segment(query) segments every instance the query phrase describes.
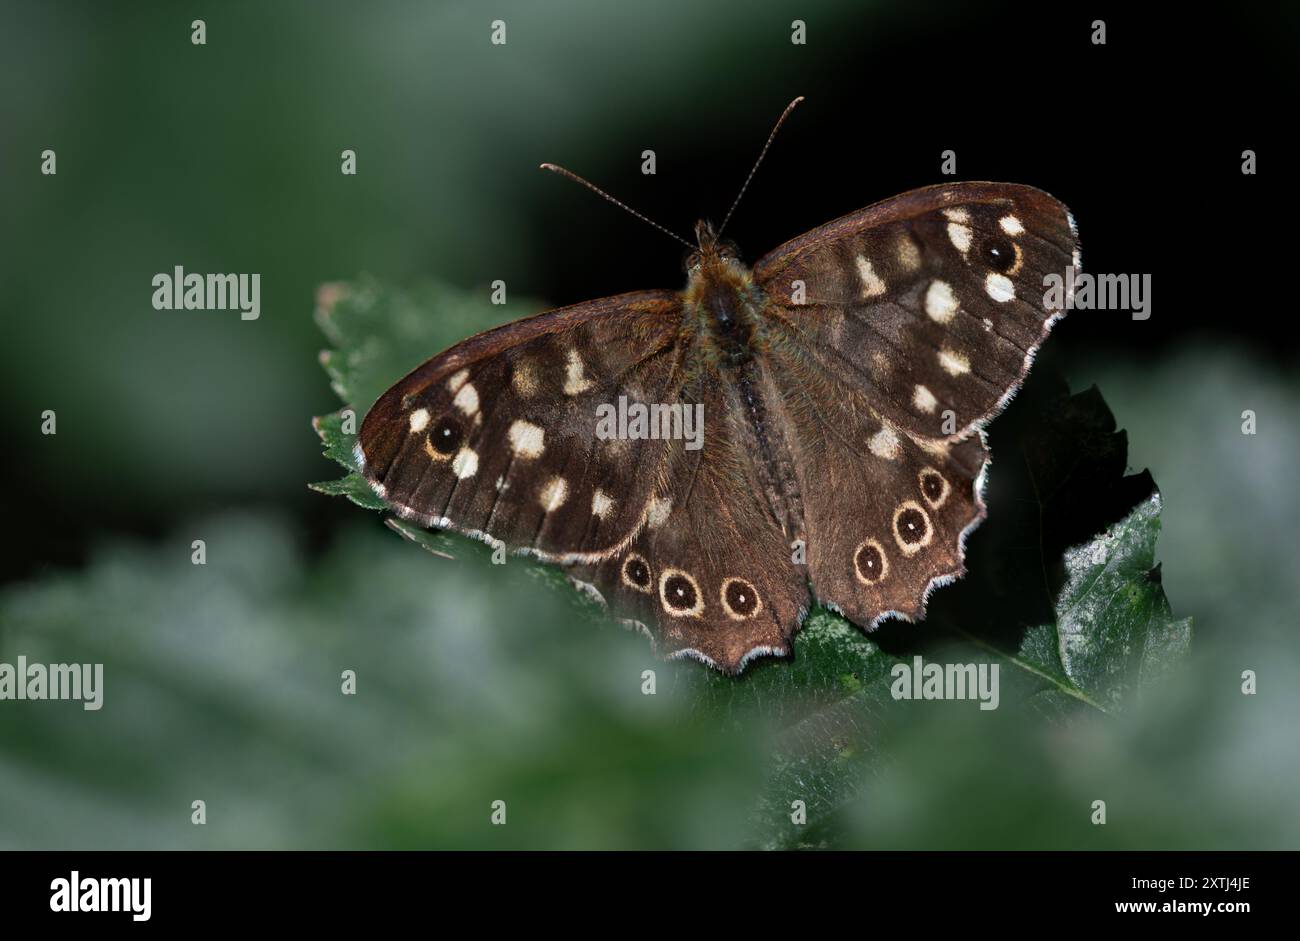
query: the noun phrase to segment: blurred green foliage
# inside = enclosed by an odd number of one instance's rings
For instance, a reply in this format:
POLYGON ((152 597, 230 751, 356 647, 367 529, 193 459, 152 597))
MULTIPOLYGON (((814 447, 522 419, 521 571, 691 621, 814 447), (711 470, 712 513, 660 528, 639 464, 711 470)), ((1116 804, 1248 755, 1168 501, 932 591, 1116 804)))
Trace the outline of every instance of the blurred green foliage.
MULTIPOLYGON (((98 660, 106 663, 104 709, 85 713, 77 703, 0 703, 0 847, 715 847, 761 845, 1043 847, 1288 846, 1296 839, 1294 717, 1300 690, 1293 662, 1260 662, 1261 695, 1239 694, 1239 657, 1201 653, 1114 714, 1042 700, 1061 685, 1004 663, 1001 708, 985 713, 970 702, 894 702, 887 693, 892 656, 840 619, 818 611, 797 639, 794 662, 759 664, 737 682, 690 663, 658 663, 641 637, 610 627, 555 578, 534 565, 491 566, 478 546, 456 539, 457 559, 428 556, 362 519, 323 558, 307 558, 282 520, 262 515, 197 520, 158 546, 120 544, 101 549, 87 570, 0 594, 0 651, 44 662, 98 660), (808 827, 791 826, 788 805, 797 798, 809 803, 808 827), (206 538, 208 565, 190 564, 190 539, 206 538), (508 826, 489 824, 490 803, 507 801, 508 826), (207 801, 207 826, 190 825, 190 802, 207 801), (1108 802, 1108 826, 1088 823, 1095 799, 1108 802), (341 694, 342 671, 357 672, 357 695, 341 694), (645 669, 658 673, 657 695, 641 695, 645 669)), ((927 659, 970 659, 971 647, 947 635, 927 659)))

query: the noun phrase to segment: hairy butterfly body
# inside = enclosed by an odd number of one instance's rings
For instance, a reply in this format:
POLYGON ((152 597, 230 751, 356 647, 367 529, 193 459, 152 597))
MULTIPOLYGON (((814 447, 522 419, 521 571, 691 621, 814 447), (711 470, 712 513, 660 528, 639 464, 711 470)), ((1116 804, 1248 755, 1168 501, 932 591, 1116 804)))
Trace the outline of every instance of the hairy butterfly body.
POLYGON ((1063 204, 1031 186, 956 182, 912 191, 829 223, 766 254, 751 270, 701 222, 684 292, 646 290, 554 310, 471 337, 417 368, 376 401, 362 424, 357 453, 371 486, 401 515, 428 527, 450 529, 567 567, 572 579, 594 591, 622 618, 645 629, 665 656, 692 656, 733 674, 758 655, 784 655, 814 598, 869 629, 887 617, 921 619, 929 591, 963 574, 964 538, 985 516, 980 490, 989 455, 982 430, 1020 385, 1038 347, 1063 310, 1045 306, 1044 277, 1079 264, 1073 221, 1063 204), (657 406, 647 437, 597 435, 598 414, 619 402, 657 406), (694 441, 679 434, 682 418, 702 405, 703 433, 694 441))

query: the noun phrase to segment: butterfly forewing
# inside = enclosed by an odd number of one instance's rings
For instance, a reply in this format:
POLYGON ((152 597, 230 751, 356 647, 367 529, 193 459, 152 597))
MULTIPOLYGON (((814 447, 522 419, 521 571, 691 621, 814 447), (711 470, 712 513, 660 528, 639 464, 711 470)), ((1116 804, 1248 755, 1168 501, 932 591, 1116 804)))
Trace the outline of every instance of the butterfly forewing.
POLYGON ((768 298, 773 345, 792 349, 868 395, 874 407, 898 429, 924 437, 963 438, 994 416, 1024 378, 1037 347, 1062 311, 1059 303, 1046 299, 1045 275, 1062 276, 1078 259, 1072 220, 1064 205, 1033 187, 1008 184, 968 183, 929 187, 875 205, 828 224, 766 255, 754 268, 755 279, 768 298))
POLYGON ((624 395, 648 402, 673 398, 682 379, 681 306, 674 292, 640 292, 554 311, 473 337, 425 363, 382 396, 366 416, 359 439, 366 475, 383 498, 401 514, 428 526, 444 527, 555 560, 600 557, 625 544, 640 525, 665 457, 665 440, 605 440, 595 436, 597 406, 624 395))

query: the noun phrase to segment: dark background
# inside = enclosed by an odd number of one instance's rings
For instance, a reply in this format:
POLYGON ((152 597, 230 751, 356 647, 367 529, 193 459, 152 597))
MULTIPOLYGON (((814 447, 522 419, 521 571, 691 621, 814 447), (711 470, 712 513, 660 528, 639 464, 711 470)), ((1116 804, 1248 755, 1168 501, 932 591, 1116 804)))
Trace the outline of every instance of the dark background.
POLYGON ((306 419, 330 405, 314 356, 322 341, 310 319, 316 284, 369 273, 400 286, 433 276, 469 289, 506 279, 516 314, 632 289, 681 283, 681 246, 537 166, 544 159, 571 167, 669 227, 688 234, 696 217, 722 218, 778 112, 796 95, 805 95, 728 230, 748 260, 817 224, 913 187, 938 182, 941 151, 956 150, 958 178, 1032 182, 1071 205, 1080 225, 1086 271, 1151 273, 1154 317, 1137 323, 1118 313, 1078 313, 1058 328, 1048 355, 1067 364, 1155 360, 1190 342, 1240 345, 1264 367, 1294 363, 1296 337, 1274 281, 1289 245, 1265 237, 1280 174, 1282 118, 1293 107, 1294 12, 1239 4, 1206 17, 1150 15, 1125 6, 802 3, 508 4, 494 14, 457 4, 228 3, 207 12, 208 45, 189 44, 189 20, 206 12, 164 4, 9 3, 0 43, 5 132, 0 150, 3 245, 5 504, 0 569, 9 580, 80 562, 100 532, 160 533, 179 519, 232 504, 272 504, 295 514, 319 545, 348 509, 310 494, 302 484, 323 473, 306 419), (194 271, 260 271, 263 318, 249 324, 226 312, 154 312, 149 279, 179 263, 194 271), (488 21, 506 17, 508 45, 488 44, 488 21), (59 437, 38 434, 42 409, 58 410, 59 437), (358 150, 359 176, 337 172, 342 148, 358 150), (56 178, 36 172, 43 148, 59 152, 56 178), (1259 176, 1238 172, 1245 148, 1259 153, 1259 176), (808 45, 789 43, 791 19, 807 21, 808 45), (657 151, 658 175, 642 176, 640 152, 657 151), (1091 44, 1094 18, 1107 20, 1107 45, 1091 44))

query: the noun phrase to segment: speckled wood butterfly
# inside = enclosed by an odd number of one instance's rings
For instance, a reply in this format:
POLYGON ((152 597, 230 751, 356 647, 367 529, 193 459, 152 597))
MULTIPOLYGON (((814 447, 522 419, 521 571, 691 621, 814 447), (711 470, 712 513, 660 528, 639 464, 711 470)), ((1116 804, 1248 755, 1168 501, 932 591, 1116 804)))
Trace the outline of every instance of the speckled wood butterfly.
POLYGON ((886 618, 921 619, 929 592, 963 574, 964 539, 986 516, 981 491, 989 456, 983 429, 1019 387, 1043 338, 1064 311, 1045 307, 1043 277, 1079 265, 1076 231, 1066 206, 1030 186, 967 181, 922 188, 854 212, 780 246, 748 269, 706 222, 698 225, 685 291, 645 290, 553 310, 476 335, 425 362, 380 397, 363 421, 357 455, 375 491, 400 515, 427 527, 449 529, 565 566, 575 582, 599 595, 620 618, 646 631, 665 656, 691 656, 733 674, 759 655, 786 655, 813 597, 870 630, 886 618), (598 414, 640 403, 651 411, 651 434, 598 435, 598 414), (703 406, 702 439, 675 436, 680 417, 703 406))

